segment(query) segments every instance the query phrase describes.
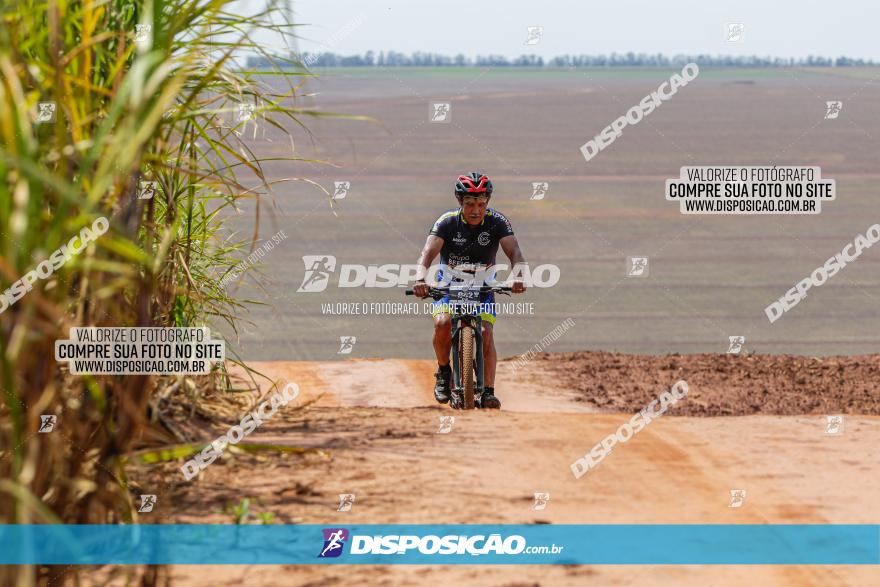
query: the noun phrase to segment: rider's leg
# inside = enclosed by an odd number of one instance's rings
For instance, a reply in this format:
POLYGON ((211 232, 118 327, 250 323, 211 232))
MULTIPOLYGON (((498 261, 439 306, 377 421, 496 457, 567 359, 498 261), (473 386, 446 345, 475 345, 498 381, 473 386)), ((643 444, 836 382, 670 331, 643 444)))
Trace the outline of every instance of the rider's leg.
POLYGON ((499 409, 501 406, 500 400, 494 395, 494 383, 495 377, 497 356, 494 343, 494 331, 493 324, 488 321, 484 321, 482 325, 484 363, 484 389, 481 398, 480 407, 491 409, 499 409))
POLYGON ((494 387, 497 356, 494 341, 494 333, 493 324, 483 321, 482 326, 483 349, 484 367, 484 387, 494 387))
POLYGON ((449 402, 451 394, 451 379, 450 352, 452 343, 451 324, 451 315, 442 312, 434 315, 434 332, 433 343, 439 366, 435 374, 436 382, 434 390, 435 399, 442 404, 449 402))
MULTIPOLYGON (((448 365, 450 360, 450 354, 452 342, 451 316, 446 313, 438 313, 434 318, 434 329, 433 344, 438 363, 440 365, 448 365)), ((494 367, 493 369, 493 377, 494 375, 494 367)))

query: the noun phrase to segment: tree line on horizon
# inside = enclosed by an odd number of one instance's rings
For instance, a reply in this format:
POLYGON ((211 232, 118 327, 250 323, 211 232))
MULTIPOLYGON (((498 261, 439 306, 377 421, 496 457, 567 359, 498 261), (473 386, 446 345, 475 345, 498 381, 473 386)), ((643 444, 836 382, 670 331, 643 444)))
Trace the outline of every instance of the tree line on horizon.
MULTIPOLYGON (((880 65, 872 60, 850 58, 845 56, 834 58, 811 55, 805 58, 793 58, 750 56, 711 55, 705 54, 667 56, 661 53, 651 54, 629 52, 625 54, 613 53, 609 55, 561 55, 548 60, 532 54, 511 58, 499 55, 468 57, 463 54, 453 56, 424 52, 415 52, 409 55, 393 51, 383 52, 368 51, 362 55, 350 55, 346 56, 331 52, 293 54, 287 59, 279 57, 276 63, 288 61, 292 64, 304 64, 309 67, 553 67, 557 68, 578 67, 657 67, 680 66, 694 61, 701 66, 727 67, 851 67, 880 65)), ((248 68, 262 68, 272 65, 269 58, 262 56, 248 56, 247 63, 248 68)))

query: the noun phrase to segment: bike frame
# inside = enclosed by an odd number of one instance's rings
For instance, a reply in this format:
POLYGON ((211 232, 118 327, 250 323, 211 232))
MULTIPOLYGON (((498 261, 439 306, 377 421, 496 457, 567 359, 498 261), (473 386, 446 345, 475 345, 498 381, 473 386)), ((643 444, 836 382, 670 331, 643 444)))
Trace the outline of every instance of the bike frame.
MULTIPOLYGON (((453 375, 452 382, 453 392, 464 393, 464 383, 462 375, 462 361, 459 355, 459 348, 462 327, 466 325, 471 327, 474 333, 474 363, 473 367, 475 374, 474 399, 476 408, 485 389, 484 384, 484 360, 482 326, 482 319, 479 314, 460 311, 456 309, 451 313, 452 331, 452 339, 451 358, 453 375)), ((490 292, 508 295, 512 288, 505 286, 495 285, 497 286, 484 286, 477 288, 480 292, 490 292)), ((436 300, 440 300, 445 296, 450 294, 450 288, 436 288, 432 287, 429 294, 436 300)), ((413 289, 409 288, 405 291, 405 295, 414 295, 413 289)))
POLYGON ((463 392, 464 384, 462 376, 461 358, 458 352, 462 326, 465 322, 472 327, 474 334, 475 356, 474 368, 476 375, 476 379, 474 391, 475 398, 481 397, 484 390, 484 369, 482 327, 482 320, 479 315, 461 314, 453 314, 452 321, 452 352, 453 374, 453 386, 456 391, 463 392))

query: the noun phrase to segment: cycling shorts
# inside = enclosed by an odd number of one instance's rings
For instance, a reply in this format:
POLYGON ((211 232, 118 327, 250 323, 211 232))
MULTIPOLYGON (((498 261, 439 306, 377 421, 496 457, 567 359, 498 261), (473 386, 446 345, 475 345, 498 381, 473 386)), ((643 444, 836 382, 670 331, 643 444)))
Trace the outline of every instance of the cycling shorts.
MULTIPOLYGON (((480 303, 484 306, 480 309, 486 310, 478 314, 483 321, 494 325, 496 321, 496 313, 494 292, 487 292, 483 294, 482 293, 480 303)), ((432 307, 432 317, 436 317, 439 313, 445 313, 452 314, 453 312, 449 305, 449 299, 448 295, 440 299, 433 302, 432 307)))

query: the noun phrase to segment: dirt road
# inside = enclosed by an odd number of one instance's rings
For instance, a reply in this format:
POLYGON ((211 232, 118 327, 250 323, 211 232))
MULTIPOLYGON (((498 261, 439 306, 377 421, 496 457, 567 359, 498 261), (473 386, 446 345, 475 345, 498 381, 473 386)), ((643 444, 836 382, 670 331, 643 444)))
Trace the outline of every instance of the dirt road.
MULTIPOLYGON (((337 524, 367 523, 877 523, 880 518, 880 474, 877 466, 880 441, 880 417, 847 414, 843 434, 827 435, 822 414, 797 416, 677 417, 674 408, 608 455, 601 465, 577 481, 568 466, 629 417, 627 413, 599 413, 573 388, 560 388, 549 362, 536 361, 517 374, 511 361, 499 363, 497 389, 505 404, 502 412, 453 412, 432 402, 432 363, 414 360, 353 360, 341 362, 277 362, 252 365, 277 380, 298 382, 302 401, 319 398, 309 409, 266 423, 252 439, 323 449, 325 454, 279 459, 245 456, 209 469, 174 504, 178 522, 229 522, 217 512, 219 503, 247 497, 258 500, 256 511, 274 511, 279 522, 337 524), (336 512, 339 493, 355 493, 355 504, 350 512, 336 512), (746 489, 743 507, 728 508, 732 489, 746 489), (532 510, 535 492, 551 493, 545 510, 532 510), (442 415, 456 416, 449 434, 437 434, 442 415)), ((877 585, 880 581, 878 567, 670 567, 656 566, 482 567, 354 566, 350 567, 177 567, 173 573, 178 585, 301 585, 400 584, 561 585, 590 584, 731 585, 877 585)))

